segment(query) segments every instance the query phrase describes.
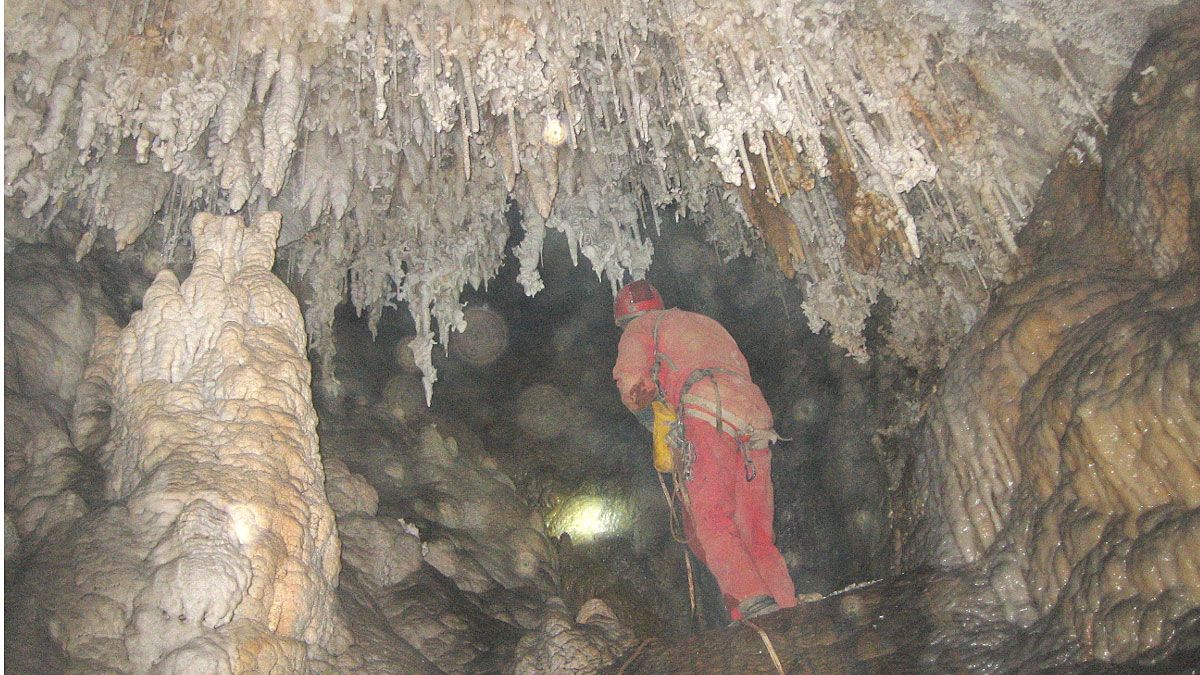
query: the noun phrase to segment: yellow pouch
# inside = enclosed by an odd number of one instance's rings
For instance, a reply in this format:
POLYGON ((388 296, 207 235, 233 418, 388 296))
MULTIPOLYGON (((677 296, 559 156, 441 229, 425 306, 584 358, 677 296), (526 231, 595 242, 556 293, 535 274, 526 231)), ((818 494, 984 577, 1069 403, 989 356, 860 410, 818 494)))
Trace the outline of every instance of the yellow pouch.
POLYGON ((652 403, 653 417, 653 460, 656 471, 663 473, 670 473, 674 470, 672 452, 667 440, 667 435, 672 423, 678 420, 675 411, 663 402, 657 400, 652 403))

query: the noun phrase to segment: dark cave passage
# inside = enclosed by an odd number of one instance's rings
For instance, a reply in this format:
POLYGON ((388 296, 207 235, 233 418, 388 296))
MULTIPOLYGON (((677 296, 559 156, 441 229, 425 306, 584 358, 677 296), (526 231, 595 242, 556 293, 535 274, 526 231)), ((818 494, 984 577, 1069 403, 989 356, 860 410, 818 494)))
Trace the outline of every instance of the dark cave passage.
MULTIPOLYGON (((673 540, 665 500, 650 463, 649 436, 621 403, 611 376, 620 331, 612 323, 612 293, 585 261, 573 266, 563 235, 547 236, 541 269, 547 287, 531 299, 517 284, 513 258, 485 288, 464 293, 468 317, 479 321, 450 339, 448 354, 438 348, 434 362, 439 374, 430 409, 406 347, 414 326, 403 306, 385 311, 373 339, 365 317, 356 317, 347 303, 340 307, 334 326, 337 351, 335 370, 343 391, 337 400, 317 399, 323 451, 338 454, 350 428, 380 436, 413 435, 429 424, 464 448, 491 458, 512 481, 520 498, 541 516, 558 553, 558 588, 572 613, 589 598, 600 597, 641 637, 678 636, 727 624, 728 616, 710 573, 692 557, 699 608, 692 617, 683 545, 673 540)), ((747 258, 723 262, 687 223, 668 222, 654 244, 665 252, 647 276, 662 291, 668 305, 705 313, 725 325, 742 348, 776 416, 776 428, 785 440, 773 446, 776 538, 800 594, 823 594, 880 576, 886 559, 886 480, 872 440, 883 418, 883 406, 901 394, 896 381, 914 387, 910 373, 879 358, 870 364, 856 364, 823 336, 811 334, 796 318, 803 297, 772 267, 747 258)), ((404 498, 391 504, 385 485, 374 484, 381 497, 380 509, 423 527, 427 525, 404 498)), ((351 469, 373 479, 365 461, 348 462, 351 469)), ((470 484, 446 489, 469 501, 470 484)))

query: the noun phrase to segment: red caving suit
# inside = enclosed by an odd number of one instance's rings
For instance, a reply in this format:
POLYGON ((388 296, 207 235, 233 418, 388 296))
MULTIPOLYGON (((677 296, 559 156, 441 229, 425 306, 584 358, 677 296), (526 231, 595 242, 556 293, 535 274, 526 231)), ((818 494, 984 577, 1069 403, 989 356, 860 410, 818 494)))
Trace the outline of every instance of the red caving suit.
POLYGON ((624 329, 613 374, 624 404, 635 413, 651 403, 657 393, 652 371, 655 358, 654 326, 659 317, 659 352, 665 356, 659 374, 667 404, 677 410, 681 391, 693 369, 720 368, 734 373, 716 373, 716 392, 711 378, 700 379, 690 388, 683 411, 685 435, 696 448, 691 480, 685 484, 692 509, 684 509, 684 529, 691 550, 712 571, 734 620, 741 618, 736 606, 747 598, 770 594, 781 608, 796 606, 795 590, 785 562, 773 541, 773 492, 770 474, 770 449, 765 443, 749 452, 756 471, 753 480, 747 481, 747 471, 732 431, 750 426, 764 432, 773 429, 772 414, 760 390, 751 380, 746 359, 729 333, 716 321, 701 314, 675 309, 648 312, 633 319, 624 329), (719 394, 723 433, 714 424, 719 394))

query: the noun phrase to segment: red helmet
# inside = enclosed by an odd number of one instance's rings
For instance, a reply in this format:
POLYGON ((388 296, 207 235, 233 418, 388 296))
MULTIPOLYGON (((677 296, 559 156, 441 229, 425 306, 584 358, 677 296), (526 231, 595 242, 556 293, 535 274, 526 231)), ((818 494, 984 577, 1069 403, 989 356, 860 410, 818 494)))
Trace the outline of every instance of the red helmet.
POLYGON ((614 304, 614 321, 618 325, 648 311, 661 310, 665 307, 659 292, 646 280, 637 280, 621 288, 616 297, 614 304))

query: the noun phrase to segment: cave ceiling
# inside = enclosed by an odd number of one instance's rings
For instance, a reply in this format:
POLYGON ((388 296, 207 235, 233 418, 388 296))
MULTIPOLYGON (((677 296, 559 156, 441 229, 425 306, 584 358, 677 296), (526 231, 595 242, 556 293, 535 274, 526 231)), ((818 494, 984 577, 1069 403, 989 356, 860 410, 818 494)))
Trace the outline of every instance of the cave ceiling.
POLYGON ((867 358, 863 326, 881 293, 896 303, 886 336, 889 348, 918 367, 937 366, 986 307, 989 290, 1012 276, 1016 238, 1045 176, 1065 147, 1095 159, 1109 97, 1146 33, 1161 0, 854 1, 492 2, 145 0, 141 2, 8 2, 5 8, 5 244, 43 239, 59 229, 83 258, 96 246, 129 251, 155 269, 191 258, 187 224, 195 213, 281 213, 280 259, 299 288, 311 345, 331 364, 333 310, 346 296, 376 324, 384 308, 405 302, 416 323, 414 354, 430 385, 436 377, 430 350, 466 326, 460 293, 497 275, 510 238, 509 213, 520 213, 519 281, 530 295, 543 288, 537 265, 548 230, 565 233, 572 255, 614 285, 647 274, 662 219, 690 219, 725 257, 761 252, 805 290, 804 318, 854 357, 867 358))

